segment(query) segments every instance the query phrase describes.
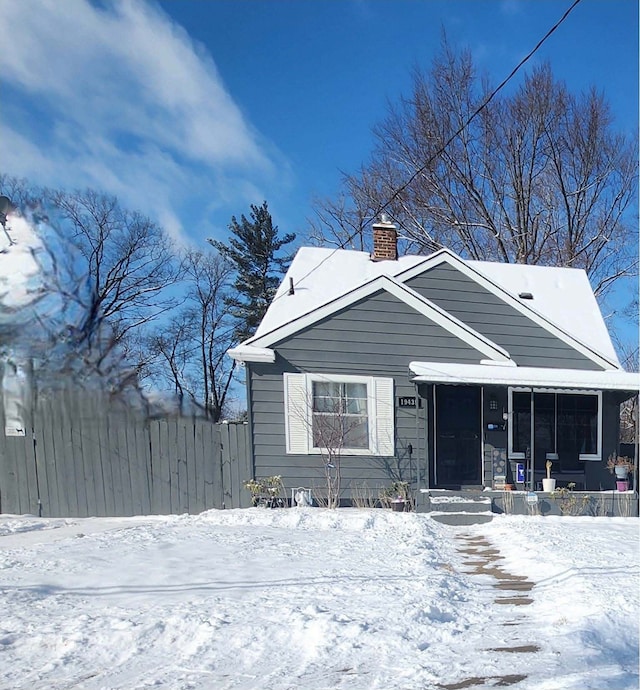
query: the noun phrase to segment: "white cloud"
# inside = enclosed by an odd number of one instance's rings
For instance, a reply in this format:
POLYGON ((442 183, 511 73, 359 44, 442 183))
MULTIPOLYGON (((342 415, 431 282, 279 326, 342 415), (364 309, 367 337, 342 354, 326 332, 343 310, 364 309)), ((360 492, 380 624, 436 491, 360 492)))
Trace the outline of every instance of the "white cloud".
POLYGON ((243 190, 262 190, 282 174, 283 158, 253 129, 227 91, 211 57, 162 11, 141 0, 115 0, 99 7, 85 0, 0 2, 0 23, 9 28, 0 59, 3 80, 12 87, 9 106, 2 116, 3 170, 54 187, 91 186, 117 195, 126 203, 157 217, 173 218, 173 232, 180 234, 177 207, 195 195, 212 204, 260 202, 265 193, 247 199, 243 190))

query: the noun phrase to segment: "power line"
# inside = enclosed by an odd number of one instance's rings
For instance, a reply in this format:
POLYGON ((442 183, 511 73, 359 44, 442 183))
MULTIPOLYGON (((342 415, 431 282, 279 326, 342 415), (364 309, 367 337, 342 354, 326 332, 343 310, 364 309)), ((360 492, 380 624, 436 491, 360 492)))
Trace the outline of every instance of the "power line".
POLYGON ((575 0, 572 5, 568 8, 560 19, 545 35, 529 53, 494 90, 455 133, 448 139, 438 151, 434 154, 419 168, 410 176, 408 180, 395 190, 386 202, 379 207, 374 214, 374 217, 385 210, 414 180, 428 168, 430 164, 442 154, 446 149, 468 126, 487 106, 504 86, 510 81, 526 62, 528 62, 550 36, 555 32, 581 0, 575 0))
MULTIPOLYGON (((468 126, 487 106, 516 74, 533 56, 553 33, 558 29, 581 0, 575 0, 562 16, 544 36, 540 39, 536 45, 518 64, 511 72, 492 92, 464 123, 438 150, 399 187, 390 195, 386 202, 380 205, 373 214, 373 219, 381 213, 420 175, 425 171, 468 126)), ((354 239, 360 231, 356 230, 340 243, 338 247, 296 282, 300 283, 317 270, 337 252, 354 239)), ((284 292, 275 298, 272 303, 288 293, 284 292)))

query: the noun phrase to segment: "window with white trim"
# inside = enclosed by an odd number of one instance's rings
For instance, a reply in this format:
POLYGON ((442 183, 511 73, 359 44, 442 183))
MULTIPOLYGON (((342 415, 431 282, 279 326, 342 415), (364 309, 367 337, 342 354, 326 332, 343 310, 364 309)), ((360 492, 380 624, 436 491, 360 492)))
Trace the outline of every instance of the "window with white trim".
POLYGON ((361 455, 394 456, 394 387, 393 378, 357 376, 284 373, 286 452, 290 454, 311 454, 320 453, 326 448, 339 449, 346 455, 361 455))
POLYGON ((312 443, 314 448, 332 447, 365 449, 369 447, 368 418, 369 418, 367 385, 363 383, 328 381, 312 381, 312 443))

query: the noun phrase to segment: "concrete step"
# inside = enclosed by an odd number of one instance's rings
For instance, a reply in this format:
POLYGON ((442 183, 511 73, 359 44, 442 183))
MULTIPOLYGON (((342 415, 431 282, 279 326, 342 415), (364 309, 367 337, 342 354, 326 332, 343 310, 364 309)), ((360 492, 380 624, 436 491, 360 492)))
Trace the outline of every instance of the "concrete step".
POLYGON ((461 526, 486 523, 493 519, 491 498, 485 495, 481 491, 465 490, 464 492, 443 490, 426 490, 421 492, 422 504, 418 506, 419 512, 426 512, 435 520, 443 524, 461 526))
POLYGON ((486 497, 478 497, 474 498, 470 497, 450 496, 429 496, 428 508, 432 511, 443 512, 482 513, 483 512, 491 512, 491 499, 486 497))
POLYGON ((464 488, 454 489, 442 489, 434 488, 424 489, 419 490, 423 493, 427 493, 432 496, 449 495, 459 496, 463 495, 470 496, 481 496, 485 490, 482 485, 475 485, 471 486, 465 486, 464 488))
POLYGON ((487 523, 493 519, 493 513, 489 512, 478 513, 456 512, 437 512, 431 511, 429 514, 432 519, 443 524, 458 526, 462 526, 487 523))

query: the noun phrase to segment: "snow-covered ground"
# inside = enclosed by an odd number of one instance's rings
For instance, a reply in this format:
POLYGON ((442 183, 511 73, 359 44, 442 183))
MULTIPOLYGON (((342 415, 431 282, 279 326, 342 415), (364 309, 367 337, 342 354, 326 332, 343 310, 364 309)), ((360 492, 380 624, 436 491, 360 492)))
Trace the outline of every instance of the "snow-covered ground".
POLYGON ((0 516, 0 687, 8 689, 239 689, 398 689, 514 687, 520 690, 602 690, 610 688, 637 690, 640 604, 638 519, 498 516, 491 523, 459 529, 438 524, 426 515, 377 510, 300 508, 255 510, 210 511, 199 516, 70 519, 0 516), (535 582, 530 605, 497 604, 496 580, 488 574, 472 574, 460 535, 483 536, 504 555, 499 567, 515 575, 526 575, 535 582))

